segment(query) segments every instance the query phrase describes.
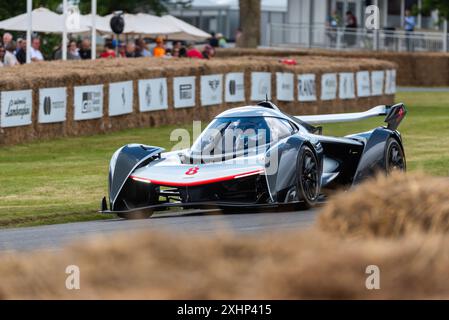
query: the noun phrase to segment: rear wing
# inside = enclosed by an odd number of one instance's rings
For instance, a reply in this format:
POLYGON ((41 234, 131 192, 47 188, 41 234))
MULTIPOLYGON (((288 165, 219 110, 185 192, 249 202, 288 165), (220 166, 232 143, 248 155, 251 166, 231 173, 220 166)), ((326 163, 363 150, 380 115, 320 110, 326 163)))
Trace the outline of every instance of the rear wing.
POLYGON ((314 115, 296 116, 295 118, 312 125, 319 124, 359 121, 368 118, 382 116, 386 116, 385 121, 388 125, 388 129, 395 130, 397 129, 400 123, 405 116, 407 112, 404 103, 400 103, 393 106, 380 105, 363 112, 349 113, 326 114, 320 115, 314 115))

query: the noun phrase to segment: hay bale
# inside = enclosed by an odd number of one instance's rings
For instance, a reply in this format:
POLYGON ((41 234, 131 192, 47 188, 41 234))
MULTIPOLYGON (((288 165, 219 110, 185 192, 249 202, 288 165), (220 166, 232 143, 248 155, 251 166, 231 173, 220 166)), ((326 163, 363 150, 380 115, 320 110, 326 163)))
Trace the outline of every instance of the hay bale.
POLYGON ((358 186, 353 191, 341 193, 335 196, 327 203, 319 217, 319 227, 323 230, 340 236, 361 237, 398 237, 417 232, 424 233, 449 233, 449 180, 445 178, 432 177, 419 174, 397 174, 387 177, 380 175, 376 178, 358 186))
POLYGON ((307 232, 265 233, 249 236, 234 234, 202 235, 163 233, 151 231, 116 235, 104 238, 95 238, 55 252, 40 252, 9 255, 2 253, 0 257, 0 273, 6 275, 0 283, 0 299, 383 299, 402 299, 449 298, 449 284, 447 273, 449 266, 449 237, 430 237, 414 236, 398 240, 384 239, 353 241, 335 238, 316 231, 307 232), (81 290, 67 290, 64 285, 67 276, 64 272, 67 266, 75 264, 81 269, 81 290), (380 290, 367 290, 365 284, 367 278, 366 267, 375 264, 380 268, 380 290))
POLYGON ((316 73, 318 101, 303 103, 278 101, 273 93, 273 100, 284 110, 292 114, 306 114, 359 111, 374 105, 394 103, 394 95, 386 95, 375 97, 325 101, 319 100, 321 75, 327 72, 355 72, 359 70, 383 70, 395 68, 394 64, 377 60, 336 58, 319 56, 293 56, 299 63, 295 66, 288 66, 280 63, 278 57, 259 55, 234 58, 219 58, 211 60, 179 59, 121 59, 89 61, 64 61, 46 62, 5 69, 0 80, 0 91, 33 89, 33 124, 29 126, 0 129, 0 145, 10 145, 38 139, 48 139, 56 137, 86 135, 111 132, 128 128, 186 124, 194 120, 209 121, 218 114, 227 109, 246 104, 255 104, 250 100, 251 82, 251 73, 257 71, 272 72, 272 92, 276 93, 276 72, 294 72, 295 101, 297 96, 297 75, 305 73, 316 73), (204 107, 200 103, 200 79, 202 75, 225 74, 231 72, 244 72, 246 101, 239 103, 226 103, 224 98, 222 104, 204 107), (67 119, 64 123, 46 124, 38 124, 39 88, 67 87, 67 119), (103 117, 99 119, 74 121, 74 86, 103 84, 103 117), (168 91, 168 110, 144 112, 139 112, 138 80, 167 77, 168 91), (109 96, 109 83, 133 80, 134 94, 133 113, 109 118, 108 112, 109 96), (173 77, 196 76, 195 106, 190 108, 175 109, 173 99, 173 77), (21 77, 16 77, 19 69, 21 77))

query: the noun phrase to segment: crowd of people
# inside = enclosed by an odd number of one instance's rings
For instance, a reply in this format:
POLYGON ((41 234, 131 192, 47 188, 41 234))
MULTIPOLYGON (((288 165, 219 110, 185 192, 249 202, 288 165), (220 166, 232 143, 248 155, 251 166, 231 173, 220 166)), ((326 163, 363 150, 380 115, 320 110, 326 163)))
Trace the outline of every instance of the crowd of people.
MULTIPOLYGON (((217 47, 225 48, 229 45, 223 35, 212 33, 212 36, 205 45, 197 46, 194 42, 176 41, 166 41, 162 36, 155 39, 145 39, 141 38, 124 41, 118 40, 114 38, 106 39, 103 50, 99 54, 98 58, 136 58, 141 57, 174 58, 210 59, 215 56, 217 47)), ((15 41, 12 34, 7 32, 2 36, 0 44, 0 67, 8 67, 26 63, 26 56, 27 44, 25 39, 19 38, 15 41)), ((76 40, 69 40, 67 48, 67 60, 87 60, 92 58, 92 54, 91 43, 89 39, 80 39, 76 40)), ((34 62, 46 60, 41 50, 41 39, 38 37, 33 37, 31 45, 31 61, 34 62)), ((61 45, 53 49, 52 55, 46 59, 53 60, 58 60, 62 59, 62 49, 61 45)))
MULTIPOLYGON (((0 67, 8 67, 12 66, 26 63, 26 52, 27 44, 25 39, 19 38, 15 41, 12 35, 8 32, 2 35, 0 46, 0 67)), ((40 61, 44 60, 44 56, 40 50, 41 43, 40 39, 36 37, 32 39, 31 48, 31 61, 40 61)))

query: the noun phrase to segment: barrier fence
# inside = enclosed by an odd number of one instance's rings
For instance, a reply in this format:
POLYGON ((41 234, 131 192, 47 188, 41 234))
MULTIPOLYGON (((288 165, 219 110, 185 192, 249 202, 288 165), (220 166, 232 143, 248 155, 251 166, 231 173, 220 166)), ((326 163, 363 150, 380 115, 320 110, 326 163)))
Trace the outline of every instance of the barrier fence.
POLYGON ((309 24, 280 24, 275 23, 267 25, 267 37, 266 42, 269 47, 280 47, 317 48, 337 50, 356 50, 408 52, 447 52, 449 37, 447 33, 442 32, 416 31, 410 32, 391 29, 369 30, 365 28, 356 28, 352 29, 337 27, 331 27, 321 24, 307 25, 309 24))

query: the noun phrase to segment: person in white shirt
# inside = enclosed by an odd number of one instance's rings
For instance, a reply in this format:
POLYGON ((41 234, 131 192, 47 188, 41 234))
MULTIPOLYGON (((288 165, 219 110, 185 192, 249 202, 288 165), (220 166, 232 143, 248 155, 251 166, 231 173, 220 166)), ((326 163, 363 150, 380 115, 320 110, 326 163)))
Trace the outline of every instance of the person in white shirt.
POLYGON ((44 59, 44 58, 40 50, 40 39, 38 38, 34 38, 32 41, 31 50, 30 52, 31 56, 31 60, 34 62, 43 61, 44 59))
POLYGON ((9 42, 5 47, 6 50, 3 63, 5 67, 9 67, 14 66, 19 64, 19 63, 14 53, 16 48, 15 42, 13 41, 11 42, 9 42))

